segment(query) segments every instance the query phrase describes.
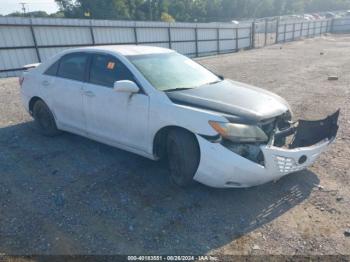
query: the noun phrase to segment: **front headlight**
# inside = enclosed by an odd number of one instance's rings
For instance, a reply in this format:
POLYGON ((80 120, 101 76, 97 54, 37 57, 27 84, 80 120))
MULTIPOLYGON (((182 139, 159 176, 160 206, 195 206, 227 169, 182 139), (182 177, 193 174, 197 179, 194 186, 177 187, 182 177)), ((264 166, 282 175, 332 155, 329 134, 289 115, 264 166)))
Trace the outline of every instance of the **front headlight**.
POLYGON ((233 142, 237 142, 241 143, 244 142, 250 143, 248 142, 267 142, 268 138, 264 131, 257 126, 253 125, 249 125, 233 123, 226 123, 213 121, 209 121, 209 124, 223 137, 233 142))

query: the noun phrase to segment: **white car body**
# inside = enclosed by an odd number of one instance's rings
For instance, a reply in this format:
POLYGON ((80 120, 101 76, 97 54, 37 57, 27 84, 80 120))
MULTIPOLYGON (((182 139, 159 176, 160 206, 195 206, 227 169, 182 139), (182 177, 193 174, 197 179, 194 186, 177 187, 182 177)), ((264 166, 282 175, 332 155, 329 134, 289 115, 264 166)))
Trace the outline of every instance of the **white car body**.
POLYGON ((228 122, 227 118, 221 113, 189 105, 175 103, 163 92, 156 89, 127 58, 127 56, 166 53, 175 51, 162 48, 135 46, 101 46, 74 49, 65 51, 25 73, 21 91, 23 104, 26 110, 31 113, 30 105, 33 99, 40 98, 46 103, 54 116, 58 129, 73 133, 113 146, 138 154, 153 160, 158 159, 154 146, 157 134, 168 127, 178 127, 188 130, 196 136, 200 150, 200 162, 194 180, 206 185, 219 188, 236 187, 249 187, 259 185, 273 180, 277 180, 290 173, 304 169, 313 164, 319 154, 326 150, 331 141, 330 139, 325 139, 312 146, 290 149, 273 146, 270 142, 259 145, 264 155, 265 161, 264 165, 256 163, 228 149, 220 143, 206 139, 206 137, 215 137, 219 134, 209 125, 207 121, 228 122), (117 58, 130 70, 142 88, 143 92, 132 94, 124 92, 117 92, 110 88, 102 88, 94 84, 72 80, 43 74, 47 69, 56 61, 65 55, 76 52, 108 54, 117 58), (297 164, 301 156, 306 156, 307 160, 301 164, 297 164))

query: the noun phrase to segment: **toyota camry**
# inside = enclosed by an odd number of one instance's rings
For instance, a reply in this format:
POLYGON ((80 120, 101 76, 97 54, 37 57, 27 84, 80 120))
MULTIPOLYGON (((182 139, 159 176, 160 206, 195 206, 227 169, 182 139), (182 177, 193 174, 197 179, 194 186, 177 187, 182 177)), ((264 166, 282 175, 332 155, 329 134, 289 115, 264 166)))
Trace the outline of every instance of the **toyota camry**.
POLYGON ((284 99, 268 91, 219 76, 189 58, 169 49, 145 46, 98 46, 66 50, 40 64, 33 64, 20 78, 22 100, 25 108, 32 115, 39 130, 45 136, 55 136, 64 131, 70 132, 156 160, 164 158, 168 161, 171 180, 179 186, 187 186, 196 181, 212 187, 223 188, 231 188, 250 187, 277 180, 286 175, 305 169, 312 164, 317 158, 335 139, 337 132, 339 111, 321 120, 315 121, 294 121, 291 109, 284 99))

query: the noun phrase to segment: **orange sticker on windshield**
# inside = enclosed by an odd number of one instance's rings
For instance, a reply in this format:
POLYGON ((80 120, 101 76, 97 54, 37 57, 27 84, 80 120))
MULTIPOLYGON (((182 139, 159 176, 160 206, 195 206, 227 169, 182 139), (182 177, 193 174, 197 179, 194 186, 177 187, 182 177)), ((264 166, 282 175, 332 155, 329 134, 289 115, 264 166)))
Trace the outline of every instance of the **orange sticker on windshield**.
POLYGON ((115 66, 115 63, 113 62, 108 62, 107 67, 108 69, 113 70, 115 66))

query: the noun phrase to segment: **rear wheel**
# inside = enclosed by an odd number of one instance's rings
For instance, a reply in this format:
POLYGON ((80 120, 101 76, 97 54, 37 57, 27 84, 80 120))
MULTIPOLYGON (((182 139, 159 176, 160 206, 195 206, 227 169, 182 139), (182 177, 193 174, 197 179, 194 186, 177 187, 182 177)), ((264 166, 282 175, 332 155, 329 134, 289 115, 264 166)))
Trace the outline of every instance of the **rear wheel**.
POLYGON ((193 178, 197 170, 199 165, 200 153, 198 144, 194 136, 189 131, 178 129, 180 130, 174 130, 169 133, 167 141, 167 150, 170 173, 171 180, 176 184, 182 187, 186 187, 192 185, 194 182, 193 178))
POLYGON ((33 116, 36 124, 40 133, 46 136, 55 136, 60 134, 61 132, 57 128, 53 115, 48 107, 42 100, 39 100, 34 104, 33 109, 33 116))

